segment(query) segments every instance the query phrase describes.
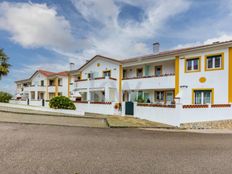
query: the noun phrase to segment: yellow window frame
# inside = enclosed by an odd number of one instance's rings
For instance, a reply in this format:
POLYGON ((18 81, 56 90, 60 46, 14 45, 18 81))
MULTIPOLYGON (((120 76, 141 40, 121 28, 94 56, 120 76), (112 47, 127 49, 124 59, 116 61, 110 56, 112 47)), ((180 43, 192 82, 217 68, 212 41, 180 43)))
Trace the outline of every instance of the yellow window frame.
POLYGON ((185 58, 185 68, 184 66, 185 70, 185 71, 183 72, 188 73, 200 72, 201 70, 201 56, 195 56, 193 57, 185 58), (196 70, 187 70, 187 62, 188 60, 192 60, 193 59, 198 59, 199 64, 198 65, 198 69, 196 70))
POLYGON ((192 103, 194 106, 195 102, 195 97, 194 92, 197 91, 211 91, 211 105, 214 104, 214 88, 193 88, 192 91, 192 103))
POLYGON ((220 52, 222 53, 217 53, 205 55, 205 63, 204 61, 205 65, 205 71, 211 71, 224 70, 224 52, 220 52), (216 56, 217 55, 221 55, 221 67, 219 68, 209 68, 211 69, 207 68, 207 58, 212 56, 216 56))

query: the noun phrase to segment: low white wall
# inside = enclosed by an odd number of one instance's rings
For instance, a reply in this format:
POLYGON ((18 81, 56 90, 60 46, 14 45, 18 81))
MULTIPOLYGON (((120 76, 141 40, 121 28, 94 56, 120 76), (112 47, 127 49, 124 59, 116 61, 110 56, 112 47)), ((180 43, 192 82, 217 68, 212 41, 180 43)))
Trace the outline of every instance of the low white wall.
POLYGON ((205 121, 212 121, 221 120, 232 119, 232 107, 226 107, 214 108, 208 107, 210 108, 191 108, 181 109, 180 123, 198 122, 205 121))
POLYGON ((30 100, 29 103, 29 105, 34 106, 42 106, 42 100, 30 100))
POLYGON ((176 108, 156 107, 141 106, 137 106, 137 104, 135 104, 134 107, 134 116, 139 118, 148 120, 158 122, 175 126, 179 126, 180 124, 180 105, 177 105, 176 108))
POLYGON ((100 114, 113 115, 114 115, 114 104, 116 103, 108 104, 98 104, 82 103, 75 103, 77 110, 77 111, 82 112, 87 112, 100 114))
POLYGON ((28 105, 27 104, 27 100, 10 100, 9 103, 14 104, 28 105))
POLYGON ((19 103, 0 103, 0 106, 9 107, 15 108, 26 109, 41 111, 51 112, 58 113, 62 113, 74 115, 81 116, 85 115, 82 113, 84 112, 80 112, 76 110, 72 110, 58 109, 54 109, 46 107, 35 106, 27 105, 22 104, 18 102, 19 103))

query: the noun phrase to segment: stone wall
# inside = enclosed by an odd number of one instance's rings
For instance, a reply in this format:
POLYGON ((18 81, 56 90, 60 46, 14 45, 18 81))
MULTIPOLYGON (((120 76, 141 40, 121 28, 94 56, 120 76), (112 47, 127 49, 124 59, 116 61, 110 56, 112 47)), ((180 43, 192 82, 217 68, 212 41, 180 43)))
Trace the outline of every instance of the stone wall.
POLYGON ((217 121, 212 121, 198 122, 188 123, 184 123, 180 125, 181 128, 190 129, 232 129, 232 120, 221 120, 217 121))

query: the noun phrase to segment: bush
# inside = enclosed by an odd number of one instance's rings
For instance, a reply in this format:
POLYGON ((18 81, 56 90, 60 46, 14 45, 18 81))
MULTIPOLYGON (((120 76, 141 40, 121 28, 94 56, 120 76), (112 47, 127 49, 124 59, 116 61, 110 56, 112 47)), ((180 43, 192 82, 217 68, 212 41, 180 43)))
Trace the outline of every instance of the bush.
POLYGON ((4 92, 0 92, 0 102, 5 103, 9 103, 9 101, 12 97, 12 95, 8 93, 4 92))
POLYGON ((52 98, 49 103, 50 108, 59 109, 64 109, 75 110, 76 108, 74 104, 68 97, 62 96, 58 96, 53 98, 52 98))

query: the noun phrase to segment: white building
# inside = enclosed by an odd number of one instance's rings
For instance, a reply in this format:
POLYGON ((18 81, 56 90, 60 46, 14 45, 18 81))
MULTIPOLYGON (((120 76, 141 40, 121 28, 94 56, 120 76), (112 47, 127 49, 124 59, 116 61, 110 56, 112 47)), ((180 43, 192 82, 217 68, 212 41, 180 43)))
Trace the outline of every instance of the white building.
POLYGON ((24 80, 16 81, 17 89, 17 98, 27 99, 32 100, 40 100, 45 99, 43 100, 48 100, 55 96, 62 95, 69 96, 69 85, 68 80, 69 80, 67 72, 60 72, 58 73, 50 72, 42 70, 38 70, 28 79, 24 80))
MULTIPOLYGON (((201 121, 232 119, 232 110, 231 106, 232 100, 232 41, 220 42, 207 45, 161 52, 159 52, 159 44, 154 44, 154 50, 157 50, 154 54, 118 61, 117 59, 113 59, 97 55, 76 71, 70 71, 68 79, 70 79, 70 86, 67 87, 72 97, 76 98, 77 110, 81 110, 85 112, 90 112, 106 114, 115 114, 129 115, 178 126, 182 123, 201 121), (122 104, 121 112, 116 111, 120 103, 122 104)), ((30 82, 26 80, 21 82, 27 86, 30 82)), ((70 94, 62 92, 62 96, 70 94)))

